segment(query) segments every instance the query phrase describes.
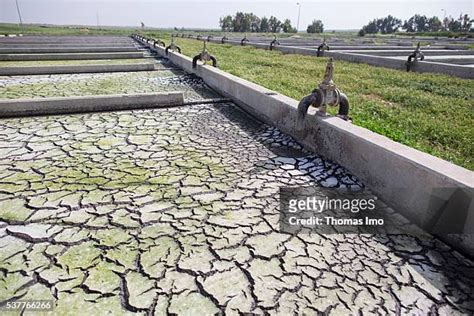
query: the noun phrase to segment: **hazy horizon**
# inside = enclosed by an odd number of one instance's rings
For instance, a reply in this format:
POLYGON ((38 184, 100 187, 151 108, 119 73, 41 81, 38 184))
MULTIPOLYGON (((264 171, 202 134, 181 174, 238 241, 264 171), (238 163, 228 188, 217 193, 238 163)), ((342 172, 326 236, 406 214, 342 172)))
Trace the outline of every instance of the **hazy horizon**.
MULTIPOLYGON (((160 28, 219 29, 219 18, 228 14, 234 15, 236 11, 251 12, 261 17, 274 15, 281 20, 289 18, 296 27, 298 12, 297 1, 283 0, 276 1, 262 0, 250 2, 246 1, 225 0, 203 1, 182 0, 176 1, 152 0, 120 0, 116 1, 110 0, 83 1, 75 0, 18 0, 23 22, 27 24, 80 25, 88 26, 136 27, 143 21, 147 27, 160 28)), ((443 1, 367 0, 363 1, 347 0, 334 1, 301 1, 301 12, 299 30, 305 30, 307 25, 314 19, 322 20, 326 30, 354 30, 359 29, 370 20, 390 14, 403 20, 407 19, 417 13, 429 16, 436 15, 442 19, 444 15, 456 17, 461 13, 466 13, 473 17, 473 2, 469 0, 443 1)), ((15 0, 0 0, 0 22, 7 23, 19 23, 15 0)))

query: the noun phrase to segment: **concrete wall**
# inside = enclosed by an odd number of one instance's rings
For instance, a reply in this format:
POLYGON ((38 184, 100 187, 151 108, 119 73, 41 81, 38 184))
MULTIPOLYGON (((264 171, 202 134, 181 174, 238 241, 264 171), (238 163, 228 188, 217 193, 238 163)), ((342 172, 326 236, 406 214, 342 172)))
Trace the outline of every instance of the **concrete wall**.
MULTIPOLYGON (((353 50, 349 51, 344 51, 344 53, 348 53, 368 55, 385 56, 393 57, 394 56, 404 56, 406 61, 408 56, 413 52, 413 49, 409 50, 389 51, 364 50, 364 51, 353 50)), ((426 51, 422 50, 422 51, 426 58, 433 56, 459 55, 466 56, 474 56, 474 51, 462 50, 432 50, 426 51)), ((337 52, 337 48, 330 51, 333 52, 337 52)))
POLYGON ((129 47, 135 47, 132 42, 128 44, 120 43, 108 43, 104 42, 88 43, 81 43, 72 42, 68 43, 48 44, 47 43, 43 44, 37 43, 39 44, 27 43, 2 43, 3 48, 15 49, 20 50, 28 48, 34 49, 39 48, 46 48, 50 49, 63 48, 83 48, 106 47, 112 47, 116 48, 129 47))
POLYGON ((67 48, 69 47, 49 48, 0 48, 0 54, 28 53, 82 53, 105 52, 131 52, 136 51, 139 49, 129 46, 124 47, 85 47, 67 48))
POLYGON ((155 65, 151 63, 139 63, 135 64, 115 64, 93 65, 78 65, 56 66, 39 66, 17 67, 8 67, 0 68, 0 76, 32 75, 53 74, 61 74, 84 73, 92 73, 115 72, 123 72, 146 71, 151 71, 155 69, 155 65))
MULTIPOLYGON (((432 189, 441 187, 466 188, 474 190, 474 173, 459 166, 393 141, 388 138, 347 122, 336 117, 320 117, 311 112, 304 118, 299 117, 297 111, 298 101, 295 100, 212 67, 199 65, 193 70, 191 58, 171 51, 167 57, 171 62, 189 72, 198 75, 212 88, 231 99, 252 114, 269 124, 277 127, 297 140, 307 148, 342 165, 359 178, 376 194, 388 204, 408 218, 421 226, 427 225, 433 218, 435 210, 429 207, 432 200, 432 189)), ((465 253, 474 256, 474 235, 444 235, 439 237, 465 253)), ((472 213, 466 224, 464 232, 474 231, 474 217, 472 213)), ((155 48, 158 54, 164 56, 166 51, 162 48, 155 48)), ((449 199, 448 195, 441 198, 449 199)))
POLYGON ((82 60, 105 59, 128 59, 143 58, 144 56, 143 52, 117 52, 113 53, 64 53, 42 54, 0 54, 0 61, 23 61, 46 60, 82 60))
POLYGON ((83 97, 66 97, 34 99, 0 100, 0 118, 40 115, 50 115, 70 113, 110 111, 140 109, 170 106, 178 106, 184 104, 184 97, 182 92, 170 92, 168 93, 130 94, 110 95, 102 95, 83 97))

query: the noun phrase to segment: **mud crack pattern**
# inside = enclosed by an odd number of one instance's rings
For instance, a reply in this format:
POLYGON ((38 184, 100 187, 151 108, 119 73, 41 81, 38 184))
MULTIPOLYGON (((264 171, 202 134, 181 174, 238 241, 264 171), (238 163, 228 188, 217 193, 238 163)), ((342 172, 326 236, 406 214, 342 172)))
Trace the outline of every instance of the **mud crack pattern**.
POLYGON ((147 93, 159 92, 182 91, 184 94, 185 101, 199 101, 205 99, 220 98, 220 96, 206 85, 202 79, 193 75, 187 74, 180 70, 170 69, 171 65, 165 62, 161 62, 167 70, 143 72, 101 73, 85 74, 44 75, 26 76, 0 77, 0 98, 5 99, 61 97, 93 95, 147 93))
POLYGON ((236 315, 244 313, 281 315, 350 314, 473 314, 473 263, 435 239, 395 235, 386 236, 352 235, 285 234, 278 231, 279 206, 278 191, 280 186, 309 184, 314 186, 359 188, 363 184, 341 167, 303 149, 289 137, 275 129, 257 121, 229 103, 154 110, 0 120, 0 302, 12 299, 55 299, 55 313, 92 315, 137 313, 148 314, 211 315, 221 313, 236 315))

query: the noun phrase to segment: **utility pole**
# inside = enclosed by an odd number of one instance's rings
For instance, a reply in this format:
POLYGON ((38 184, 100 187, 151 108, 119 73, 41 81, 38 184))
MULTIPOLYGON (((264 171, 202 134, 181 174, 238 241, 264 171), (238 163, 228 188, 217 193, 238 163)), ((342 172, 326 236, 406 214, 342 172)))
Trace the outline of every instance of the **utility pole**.
POLYGON ((300 14, 301 7, 301 3, 297 2, 298 10, 297 26, 296 29, 298 33, 299 30, 300 14))
POLYGON ((97 25, 98 29, 100 26, 99 19, 99 15, 97 11, 96 13, 97 25))
POLYGON ((19 18, 21 30, 21 31, 24 35, 24 30, 23 26, 22 19, 18 3, 18 0, 15 0, 16 4, 16 6, 19 18))
POLYGON ((440 10, 444 12, 444 15, 443 22, 445 32, 447 30, 446 15, 446 10, 444 9, 442 9, 440 10))

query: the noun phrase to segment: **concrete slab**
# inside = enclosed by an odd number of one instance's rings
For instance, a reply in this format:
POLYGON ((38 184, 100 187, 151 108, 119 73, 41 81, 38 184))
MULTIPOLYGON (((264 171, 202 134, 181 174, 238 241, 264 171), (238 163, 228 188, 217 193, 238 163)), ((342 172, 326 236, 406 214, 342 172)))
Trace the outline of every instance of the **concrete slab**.
MULTIPOLYGON (((424 62, 425 61, 431 62, 450 63, 460 65, 466 65, 473 64, 474 62, 474 54, 472 55, 454 55, 432 56, 425 56, 424 62)), ((406 60, 406 58, 404 57, 391 57, 402 60, 406 60)))
POLYGON ((128 64, 134 64, 151 63, 156 65, 160 65, 159 60, 152 58, 146 57, 148 58, 132 59, 103 59, 91 60, 87 59, 71 60, 43 60, 9 61, 0 61, 0 68, 15 67, 35 67, 52 66, 50 67, 59 66, 68 66, 91 65, 105 65, 128 64))
POLYGON ((120 59, 141 58, 145 57, 143 52, 116 52, 114 53, 62 53, 26 54, 0 54, 0 61, 18 61, 41 60, 77 60, 100 59, 120 59))
POLYGON ((183 92, 169 92, 167 93, 133 94, 111 95, 100 95, 84 97, 69 97, 55 98, 33 99, 5 100, 0 100, 0 118, 9 117, 17 117, 64 114, 90 112, 97 112, 127 110, 153 108, 171 106, 180 106, 184 104, 183 92))
POLYGON ((55 74, 91 73, 121 72, 150 71, 156 69, 153 63, 136 63, 134 64, 107 64, 85 65, 51 66, 38 66, 16 67, 6 67, 0 68, 0 76, 13 76, 32 75, 55 74))
POLYGON ((27 48, 37 49, 38 48, 59 48, 66 47, 64 48, 89 47, 134 47, 137 45, 133 43, 125 43, 103 42, 89 42, 83 43, 71 42, 69 43, 46 44, 42 43, 35 44, 29 43, 0 43, 2 48, 17 49, 19 50, 27 48))
POLYGON ((41 53, 84 53, 107 52, 135 52, 140 50, 134 47, 127 46, 123 47, 87 47, 81 48, 83 47, 69 48, 65 47, 55 48, 24 48, 20 49, 0 48, 0 54, 12 54, 19 53, 21 54, 32 53, 36 54, 41 53))
MULTIPOLYGON (((393 57, 394 56, 403 56, 407 57, 413 52, 413 48, 409 50, 400 50, 396 51, 392 50, 368 50, 362 51, 356 50, 342 51, 345 53, 351 53, 368 55, 383 56, 393 57)), ((425 56, 441 56, 449 55, 470 56, 474 56, 474 51, 460 50, 447 50, 443 49, 441 50, 426 50, 428 51, 422 50, 422 51, 425 56)), ((337 52, 339 50, 335 49, 331 51, 337 52)))

